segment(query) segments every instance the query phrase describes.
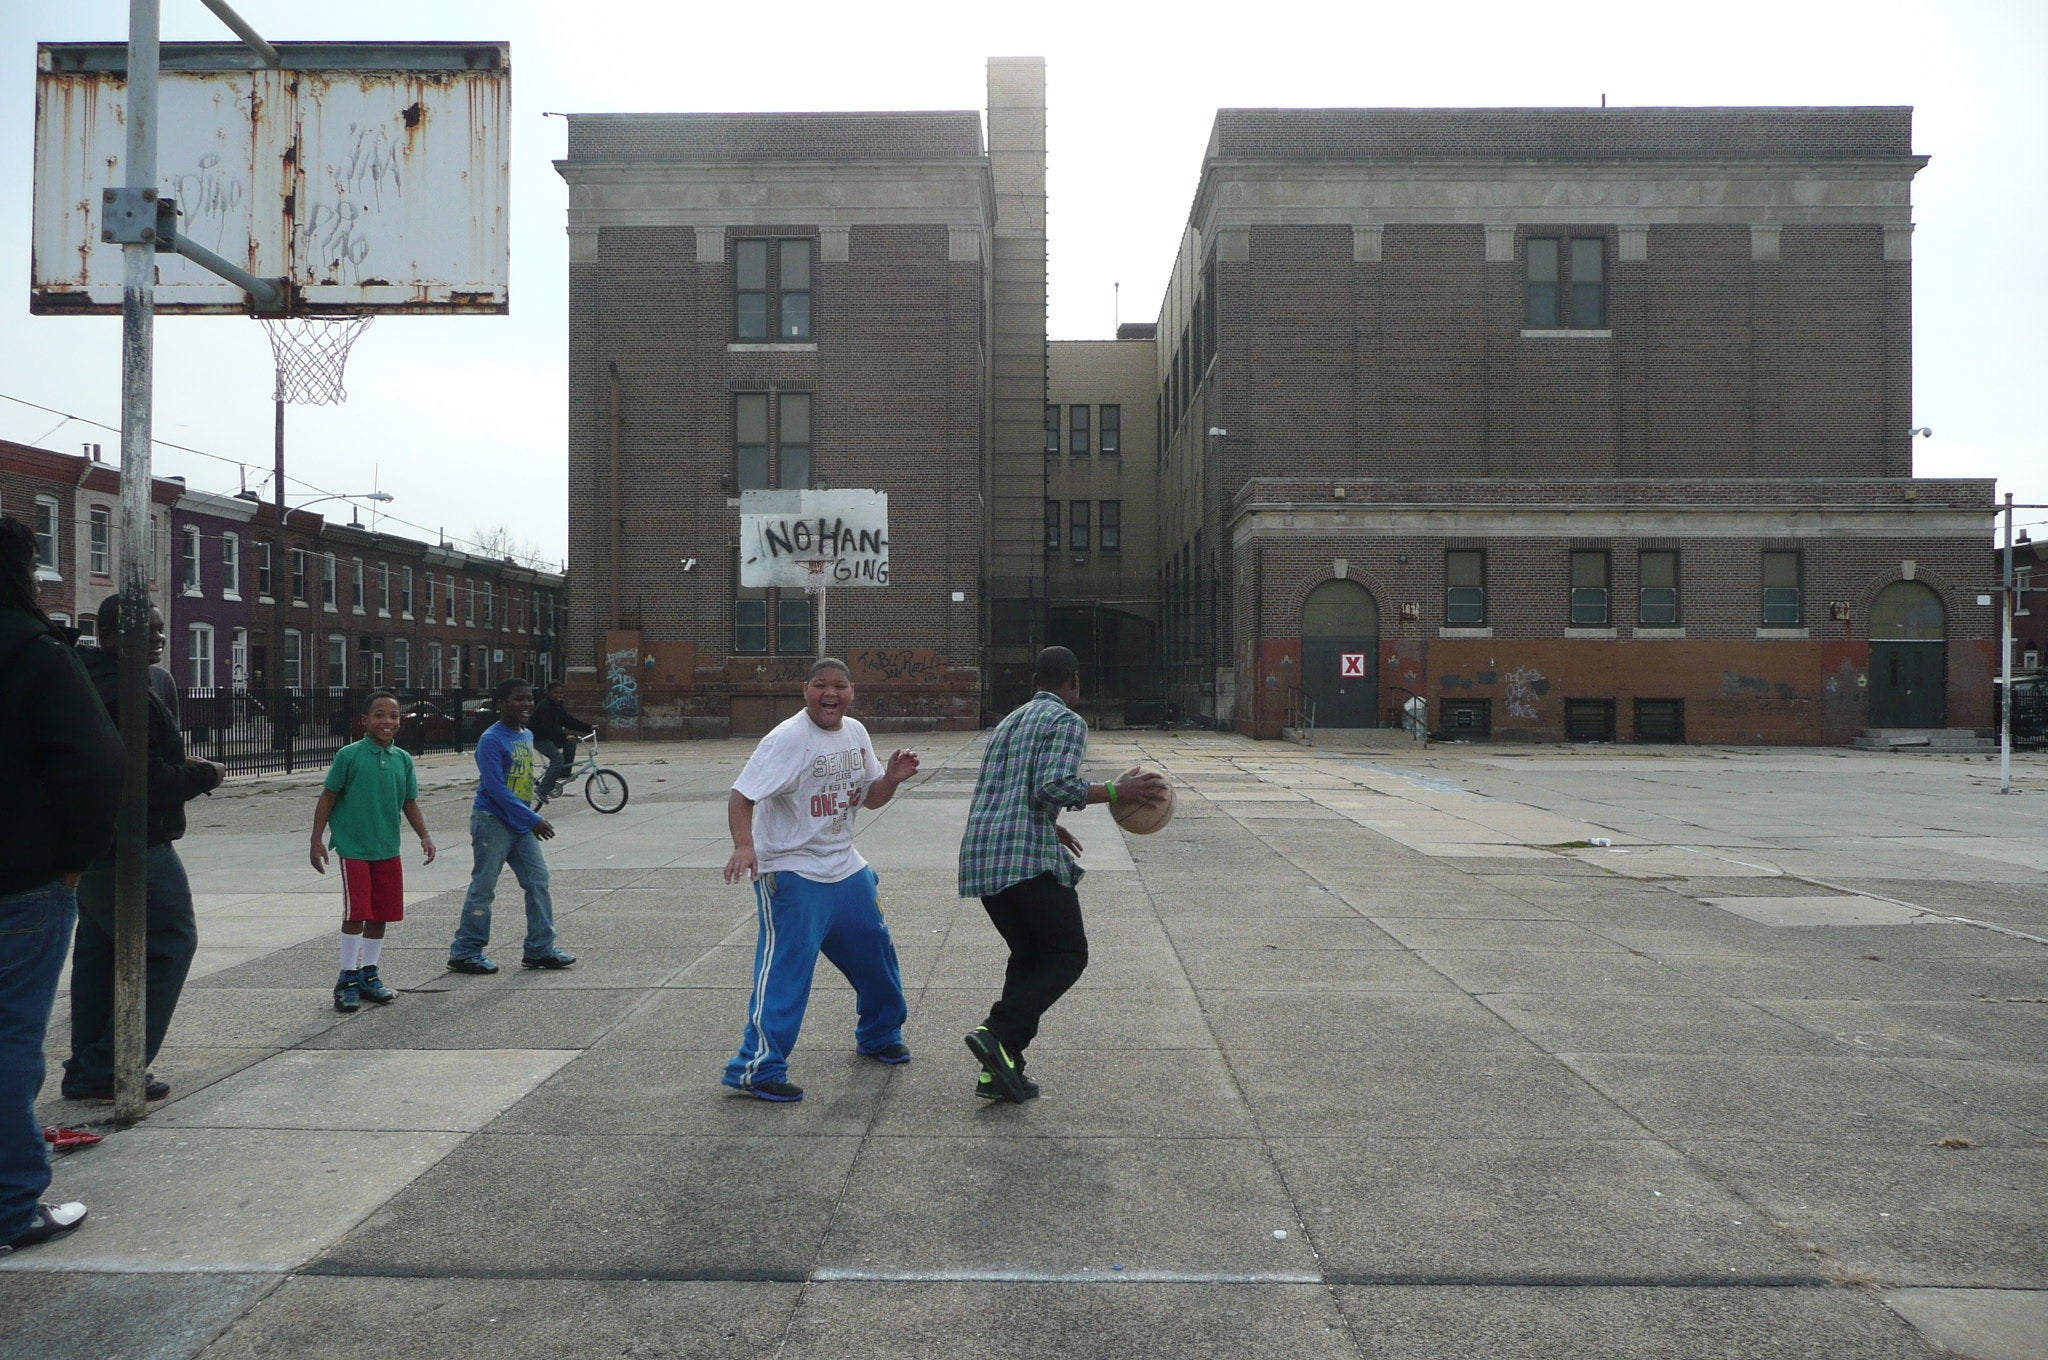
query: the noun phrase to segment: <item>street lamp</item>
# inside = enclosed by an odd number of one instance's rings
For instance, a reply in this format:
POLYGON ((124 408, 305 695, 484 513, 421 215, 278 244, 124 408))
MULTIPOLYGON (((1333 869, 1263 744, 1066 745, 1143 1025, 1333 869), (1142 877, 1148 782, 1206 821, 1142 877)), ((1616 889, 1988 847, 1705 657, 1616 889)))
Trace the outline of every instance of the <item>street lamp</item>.
MULTIPOLYGON (((366 501, 386 503, 396 500, 392 493, 373 491, 368 493, 335 493, 319 497, 295 507, 291 510, 303 510, 315 505, 332 500, 366 501)), ((359 523, 359 519, 352 518, 352 523, 359 523)))

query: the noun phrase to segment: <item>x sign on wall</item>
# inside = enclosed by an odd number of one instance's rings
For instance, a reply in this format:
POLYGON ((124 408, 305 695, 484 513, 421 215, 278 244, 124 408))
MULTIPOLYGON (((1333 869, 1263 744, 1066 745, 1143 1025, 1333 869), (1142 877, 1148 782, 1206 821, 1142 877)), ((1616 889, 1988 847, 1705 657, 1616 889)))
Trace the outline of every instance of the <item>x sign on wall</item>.
POLYGON ((1340 675, 1344 678, 1355 677, 1363 678, 1366 674, 1366 656, 1362 653, 1340 653, 1341 665, 1340 675))

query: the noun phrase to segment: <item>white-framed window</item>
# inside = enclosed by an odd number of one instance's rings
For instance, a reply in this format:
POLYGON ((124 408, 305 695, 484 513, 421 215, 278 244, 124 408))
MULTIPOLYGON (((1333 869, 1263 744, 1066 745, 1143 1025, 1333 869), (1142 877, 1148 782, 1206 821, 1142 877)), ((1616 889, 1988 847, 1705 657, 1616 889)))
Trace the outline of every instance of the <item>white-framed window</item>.
POLYGON ((468 627, 475 627, 476 623, 477 588, 475 582, 471 580, 468 584, 465 601, 464 624, 468 627))
POLYGON ((37 574, 46 579, 59 579, 58 514, 58 501, 54 497, 38 495, 35 500, 35 517, 34 528, 37 574))
POLYGON ((110 507, 95 504, 89 510, 89 567, 91 575, 97 578, 108 578, 111 574, 111 537, 112 515, 110 507))
POLYGON ((345 691, 347 684, 348 662, 348 640, 345 635, 336 633, 327 636, 326 681, 330 695, 339 695, 345 691))
POLYGON ((486 581, 482 583, 484 610, 484 625, 487 630, 497 626, 496 596, 493 583, 486 581))
POLYGON ((394 687, 403 688, 409 687, 411 683, 410 648, 410 638, 396 637, 390 640, 389 651, 390 682, 394 687))
POLYGON ((238 534, 229 531, 222 536, 222 559, 224 578, 223 599, 238 601, 242 598, 240 588, 240 539, 238 534))
POLYGON ((430 642, 426 644, 427 687, 436 690, 443 689, 442 651, 440 642, 430 642))
POLYGON ((189 685, 193 691, 210 692, 215 686, 214 665, 214 627, 209 624, 199 623, 188 626, 188 643, 189 685))
POLYGON ((2018 615, 2027 615, 2031 613, 2029 606, 2032 567, 2016 567, 2014 571, 2014 601, 2013 614, 2018 615))
POLYGON ((323 556, 322 568, 323 572, 322 599, 324 609, 330 612, 337 611, 339 598, 338 583, 338 558, 330 553, 323 556))
POLYGON ((456 623, 457 599, 459 584, 456 578, 452 574, 446 578, 445 624, 452 625, 456 623))
POLYGON ((239 693, 246 688, 249 676, 249 630, 245 627, 234 627, 231 636, 230 667, 229 678, 234 690, 239 693))
POLYGON ((415 600, 414 587, 414 570, 409 564, 401 567, 401 586, 400 601, 402 618, 410 619, 414 617, 415 600))
POLYGON ((352 570, 351 603, 354 613, 364 613, 366 606, 366 577, 364 560, 360 558, 355 558, 351 560, 352 570))
POLYGON ((295 691, 303 689, 303 636, 298 629, 286 629, 284 634, 281 662, 281 671, 285 687, 295 691))
POLYGON ((88 611, 77 620, 77 625, 81 641, 97 642, 97 618, 95 613, 88 611))
POLYGON ((387 562, 380 562, 377 566, 379 581, 379 616, 389 617, 391 610, 391 570, 387 562))
POLYGON ((201 557, 204 539, 198 526, 187 525, 183 531, 182 589, 184 594, 192 596, 202 595, 201 557))

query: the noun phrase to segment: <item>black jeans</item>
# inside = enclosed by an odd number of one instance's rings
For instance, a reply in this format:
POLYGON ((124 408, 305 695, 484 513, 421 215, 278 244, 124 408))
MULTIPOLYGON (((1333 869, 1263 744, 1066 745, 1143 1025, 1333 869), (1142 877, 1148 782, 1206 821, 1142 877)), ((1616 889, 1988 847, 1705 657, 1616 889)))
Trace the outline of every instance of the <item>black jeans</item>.
POLYGON ((1081 976, 1088 963, 1088 946, 1077 893, 1048 872, 981 899, 989 917, 1011 949, 1002 995, 990 1012, 985 1026, 1012 1054, 1019 1057, 1037 1034, 1041 1017, 1081 976))
MULTIPOLYGON (((67 1096, 108 1090, 112 1085, 114 1058, 114 869, 97 865, 84 873, 78 888, 78 911, 71 991, 72 1056, 65 1062, 62 1087, 67 1096)), ((185 870, 171 843, 148 848, 145 953, 145 1063, 155 1061, 181 994, 198 942, 194 906, 185 870)))

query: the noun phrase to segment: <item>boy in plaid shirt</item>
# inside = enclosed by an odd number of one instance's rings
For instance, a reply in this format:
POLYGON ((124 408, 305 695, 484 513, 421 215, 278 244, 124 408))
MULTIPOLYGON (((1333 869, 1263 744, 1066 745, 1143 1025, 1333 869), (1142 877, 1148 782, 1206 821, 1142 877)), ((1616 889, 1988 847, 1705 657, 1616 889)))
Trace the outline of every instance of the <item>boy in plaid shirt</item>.
POLYGON ((1035 659, 1033 698, 1006 717, 992 735, 983 761, 960 852, 959 894, 978 897, 1012 951, 1002 993, 984 1024, 965 1037, 967 1045, 982 1064, 976 1095, 1020 1103, 1039 1094, 1037 1085, 1023 1077, 1024 1052, 1036 1034, 1042 1014, 1079 979, 1087 964, 1087 943, 1076 887, 1083 872, 1076 860, 1083 847, 1057 820, 1060 811, 1104 802, 1149 805, 1165 800, 1165 776, 1136 767, 1108 783, 1090 783, 1079 770, 1088 740, 1085 720, 1074 710, 1080 699, 1079 663, 1069 648, 1049 647, 1035 659))

